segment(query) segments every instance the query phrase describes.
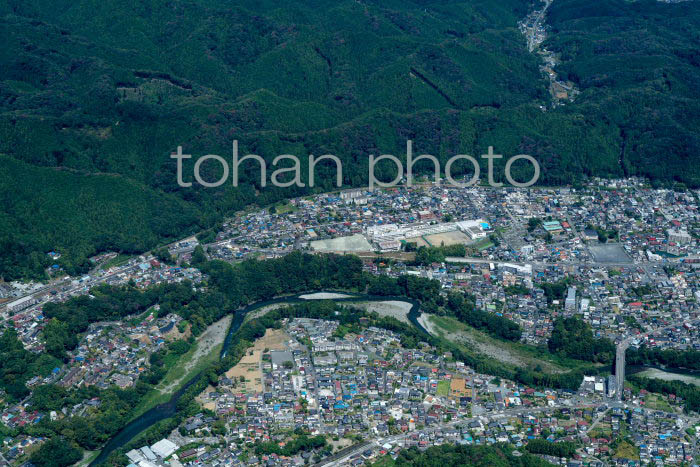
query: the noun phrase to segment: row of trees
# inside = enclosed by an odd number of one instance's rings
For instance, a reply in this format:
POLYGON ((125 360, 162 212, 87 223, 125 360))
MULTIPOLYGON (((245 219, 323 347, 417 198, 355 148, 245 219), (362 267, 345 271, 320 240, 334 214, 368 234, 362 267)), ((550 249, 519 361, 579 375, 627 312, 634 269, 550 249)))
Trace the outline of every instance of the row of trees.
POLYGON ((576 444, 571 442, 562 441, 554 443, 540 438, 536 439, 530 440, 525 447, 528 452, 535 454, 540 454, 559 457, 573 458, 576 452, 576 444))
POLYGON ((460 467, 464 466, 485 467, 544 467, 552 465, 538 457, 528 453, 515 453, 515 446, 503 443, 486 446, 454 445, 447 444, 439 446, 433 446, 424 451, 414 447, 400 451, 395 461, 388 456, 371 465, 378 467, 394 466, 399 467, 419 466, 424 467, 460 467))
POLYGON ((700 351, 688 350, 683 351, 671 349, 656 349, 643 346, 638 349, 627 349, 626 362, 630 365, 658 365, 671 368, 695 370, 700 370, 700 351))

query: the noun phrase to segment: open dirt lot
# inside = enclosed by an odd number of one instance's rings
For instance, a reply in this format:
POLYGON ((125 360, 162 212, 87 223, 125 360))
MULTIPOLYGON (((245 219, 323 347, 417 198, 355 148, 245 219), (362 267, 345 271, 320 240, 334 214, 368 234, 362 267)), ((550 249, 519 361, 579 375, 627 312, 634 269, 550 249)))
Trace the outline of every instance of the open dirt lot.
POLYGON ((358 234, 346 237, 340 237, 332 239, 320 240, 311 242, 311 246, 313 250, 323 252, 363 252, 372 251, 373 249, 365 237, 359 234, 358 234))
POLYGON ((406 239, 406 242, 415 243, 418 247, 423 246, 432 246, 436 247, 443 246, 448 246, 458 244, 469 244, 471 241, 467 235, 460 231, 456 230, 454 231, 446 232, 427 236, 410 238, 411 239, 406 239))
POLYGON ((614 243, 610 244, 601 244, 589 246, 590 251, 597 262, 604 263, 614 263, 618 264, 623 263, 632 263, 632 260, 625 250, 622 245, 614 243))
POLYGON ((283 330, 267 329, 265 335, 261 338, 256 340, 253 346, 246 354, 237 365, 225 373, 227 377, 234 380, 240 380, 241 376, 245 378, 245 383, 238 385, 238 389, 245 393, 259 392, 263 392, 262 373, 261 362, 264 349, 273 350, 284 350, 286 347, 286 341, 290 338, 283 330))
POLYGON ((226 372, 226 377, 238 381, 242 377, 246 378, 243 384, 239 383, 237 387, 241 392, 251 393, 263 391, 261 363, 262 350, 249 350, 247 354, 242 358, 238 364, 226 372))
POLYGON ((455 231, 446 232, 438 234, 431 235, 426 237, 426 240, 433 246, 446 246, 458 244, 466 244, 472 242, 467 235, 460 231, 455 230, 455 231))

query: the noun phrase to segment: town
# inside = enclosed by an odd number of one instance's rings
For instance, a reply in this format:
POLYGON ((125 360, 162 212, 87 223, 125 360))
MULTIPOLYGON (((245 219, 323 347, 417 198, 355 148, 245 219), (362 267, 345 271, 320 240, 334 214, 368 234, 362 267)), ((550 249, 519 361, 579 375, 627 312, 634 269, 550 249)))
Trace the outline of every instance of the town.
MULTIPOLYGON (((82 278, 68 277, 57 267, 49 267, 50 283, 0 283, 2 327, 14 329, 24 348, 36 354, 46 351, 44 306, 89 294, 98 285, 129 285, 144 290, 159 284, 199 284, 208 281, 192 260, 201 251, 210 259, 234 263, 279 258, 294 252, 359 256, 367 273, 386 277, 413 276, 439 281, 441 294, 464 293, 478 310, 512 321, 523 331, 515 342, 499 340, 453 318, 424 308, 417 322, 431 335, 470 347, 477 353, 516 367, 538 367, 553 373, 563 371, 564 363, 534 355, 531 350, 550 346, 557 319, 579 318, 598 339, 607 339, 617 347, 615 371, 586 374, 577 391, 528 385, 480 372, 424 341, 415 348, 404 347, 400 333, 363 323, 351 331, 334 319, 286 318, 253 343, 242 359, 196 398, 201 410, 185 420, 164 439, 127 451, 125 465, 362 465, 410 448, 447 444, 486 445, 502 443, 529 449, 555 464, 580 465, 679 465, 697 462, 698 413, 688 409, 681 395, 654 393, 627 380, 630 375, 700 385, 700 379, 689 372, 625 363, 626 349, 700 351, 700 258, 698 192, 653 188, 644 179, 593 180, 584 186, 552 188, 458 188, 427 183, 369 191, 358 189, 322 194, 237 213, 217 230, 182 239, 152 253, 131 257, 109 252, 93 258, 94 269, 82 278), (534 448, 541 439, 562 449, 557 457, 534 448)), ((49 383, 65 388, 134 387, 158 350, 189 337, 191 324, 176 313, 161 314, 157 304, 141 314, 123 320, 92 323, 66 361, 44 376, 27 381, 29 390, 49 383)), ((33 409, 32 396, 2 406, 2 423, 17 435, 5 437, 0 461, 19 466, 45 439, 22 430, 46 418, 59 419, 88 413, 101 400, 92 398, 47 414, 33 409)), ((347 305, 410 325, 411 301, 368 299, 347 305)), ((228 322, 212 324, 197 340, 193 360, 218 353, 226 333, 228 322)), ((301 300, 341 302, 350 295, 320 291, 301 300)), ((256 311, 259 316, 290 301, 256 311)), ((184 382, 182 374, 169 382, 184 382)))

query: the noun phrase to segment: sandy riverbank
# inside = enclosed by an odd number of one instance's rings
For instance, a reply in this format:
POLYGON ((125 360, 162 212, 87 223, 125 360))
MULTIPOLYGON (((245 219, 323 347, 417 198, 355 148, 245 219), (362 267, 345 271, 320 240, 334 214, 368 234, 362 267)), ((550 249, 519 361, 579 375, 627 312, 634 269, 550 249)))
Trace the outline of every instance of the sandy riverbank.
POLYGON ((348 298, 352 296, 350 295, 340 293, 326 292, 319 292, 315 293, 300 295, 299 298, 305 300, 322 300, 337 299, 348 298))
POLYGON ((373 301, 352 303, 351 306, 354 307, 361 308, 369 312, 375 312, 382 316, 389 316, 405 323, 410 324, 408 317, 408 314, 413 305, 409 302, 393 300, 389 300, 387 301, 373 301))
POLYGON ((669 372, 653 368, 649 368, 634 375, 647 378, 658 379, 665 381, 678 381, 689 384, 692 384, 696 386, 700 386, 700 377, 669 372))

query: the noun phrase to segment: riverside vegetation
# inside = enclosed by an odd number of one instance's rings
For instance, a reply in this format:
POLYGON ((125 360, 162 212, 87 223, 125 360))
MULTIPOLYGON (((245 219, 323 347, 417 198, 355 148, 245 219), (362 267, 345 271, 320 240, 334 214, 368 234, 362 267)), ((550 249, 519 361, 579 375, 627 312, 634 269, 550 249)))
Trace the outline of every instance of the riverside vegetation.
MULTIPOLYGON (((0 340, 0 383, 10 399, 20 400, 29 394, 24 382, 36 375, 44 375, 74 348, 80 335, 91 322, 122 319, 142 312, 156 303, 160 304, 159 315, 178 313, 191 325, 192 335, 197 336, 210 324, 246 305, 280 296, 322 289, 334 289, 385 297, 403 296, 418 301, 423 310, 450 317, 504 342, 518 341, 520 327, 507 319, 477 310, 470 296, 453 292, 443 297, 438 281, 414 276, 386 277, 362 272, 362 262, 355 256, 311 255, 296 252, 278 259, 231 264, 219 261, 204 261, 197 264, 209 277, 195 292, 189 283, 152 287, 141 291, 131 286, 94 288, 91 298, 83 295, 44 309, 52 327, 43 334, 47 350, 39 355, 19 350, 21 346, 12 330, 7 330, 0 340)), ((211 363, 196 375, 177 402, 176 416, 157 422, 121 449, 156 441, 179 424, 179 420, 200 410, 193 398, 210 384, 216 384, 220 375, 236 364, 255 340, 265 334, 266 329, 278 327, 282 318, 301 317, 338 320, 343 332, 362 332, 363 327, 376 326, 398 333, 405 348, 418 348, 423 341, 482 373, 513 380, 532 387, 550 387, 574 390, 580 385, 583 374, 609 369, 614 353, 609 342, 594 338, 589 326, 577 320, 558 320, 550 344, 549 360, 566 359, 568 371, 553 373, 542 369, 510 365, 442 337, 428 334, 412 324, 356 309, 349 305, 331 301, 310 301, 276 309, 244 322, 232 336, 224 357, 211 363)), ((69 465, 80 450, 98 450, 143 409, 142 403, 165 376, 168 367, 188 352, 193 339, 174 341, 150 357, 150 365, 133 388, 101 390, 95 387, 65 388, 49 385, 33 387, 30 408, 41 411, 57 410, 97 396, 102 403, 81 416, 68 417, 53 421, 47 416, 39 422, 18 428, 28 434, 61 439, 65 448, 59 451, 65 459, 53 465, 69 465)), ((689 410, 696 410, 700 395, 700 387, 635 379, 638 385, 653 385, 658 392, 682 394, 689 410)), ((672 355, 641 352, 638 358, 695 366, 697 355, 672 355)), ((36 466, 49 465, 43 460, 51 458, 52 443, 41 446, 32 459, 36 466)), ((109 462, 119 464, 119 450, 111 454, 109 462)))

